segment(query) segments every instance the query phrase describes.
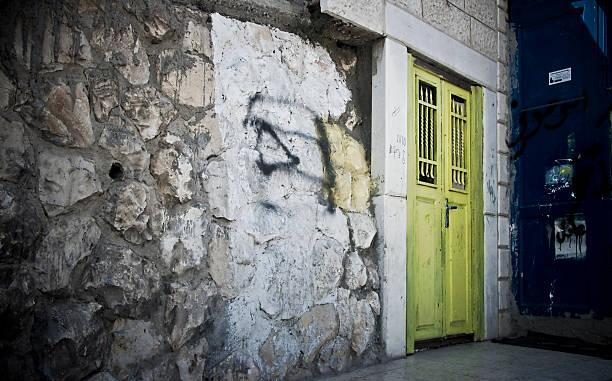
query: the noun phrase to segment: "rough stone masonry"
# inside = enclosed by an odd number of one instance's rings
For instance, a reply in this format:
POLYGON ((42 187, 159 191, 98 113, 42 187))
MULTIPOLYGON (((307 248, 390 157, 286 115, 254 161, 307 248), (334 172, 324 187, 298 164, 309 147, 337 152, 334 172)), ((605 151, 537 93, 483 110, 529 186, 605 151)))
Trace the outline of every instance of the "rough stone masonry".
POLYGON ((380 351, 377 317, 380 313, 378 269, 373 246, 376 230, 370 206, 371 184, 364 119, 357 97, 358 56, 356 49, 289 28, 283 30, 221 15, 208 2, 177 0, 49 1, 2 4, 0 84, 0 369, 5 379, 110 380, 294 379, 343 370, 379 359, 380 351))

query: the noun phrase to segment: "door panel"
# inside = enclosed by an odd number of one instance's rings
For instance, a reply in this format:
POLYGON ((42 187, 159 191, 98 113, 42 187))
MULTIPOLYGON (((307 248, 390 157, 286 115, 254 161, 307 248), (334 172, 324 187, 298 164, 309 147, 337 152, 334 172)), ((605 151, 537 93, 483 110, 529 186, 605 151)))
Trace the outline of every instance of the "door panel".
POLYGON ((446 335, 472 332, 471 315, 471 248, 470 243, 471 231, 470 227, 471 217, 469 200, 470 182, 469 164, 470 140, 470 112, 469 101, 470 93, 444 82, 442 85, 445 96, 443 107, 446 129, 444 127, 446 147, 445 163, 447 176, 445 196, 451 208, 457 208, 449 210, 449 223, 445 230, 445 264, 444 268, 446 279, 445 283, 446 335))
POLYGON ((446 284, 447 288, 446 299, 445 303, 447 308, 446 314, 447 320, 446 334, 466 333, 471 330, 470 319, 471 313, 470 308, 471 304, 470 291, 470 275, 469 234, 467 227, 469 222, 470 214, 465 204, 460 205, 449 202, 451 206, 457 206, 457 209, 450 212, 449 223, 449 227, 446 232, 446 242, 447 244, 445 254, 446 264, 445 268, 447 277, 446 284))
POLYGON ((417 252, 415 264, 419 270, 416 279, 419 290, 417 294, 416 325, 416 340, 442 336, 442 278, 439 270, 442 264, 441 257, 441 237, 439 228, 441 221, 439 200, 420 196, 415 201, 415 217, 418 222, 415 227, 416 233, 416 248, 417 252))
POLYGON ((416 175, 413 181, 417 183, 415 205, 415 234, 416 244, 415 267, 420 270, 416 272, 416 331, 415 336, 416 340, 438 337, 443 335, 443 276, 440 270, 442 266, 442 241, 440 228, 442 221, 441 205, 442 183, 444 176, 440 174, 440 164, 442 156, 440 141, 442 141, 441 125, 439 116, 440 108, 440 83, 438 78, 425 72, 421 72, 417 75, 416 88, 418 93, 416 102, 417 118, 414 145, 417 154, 416 175))

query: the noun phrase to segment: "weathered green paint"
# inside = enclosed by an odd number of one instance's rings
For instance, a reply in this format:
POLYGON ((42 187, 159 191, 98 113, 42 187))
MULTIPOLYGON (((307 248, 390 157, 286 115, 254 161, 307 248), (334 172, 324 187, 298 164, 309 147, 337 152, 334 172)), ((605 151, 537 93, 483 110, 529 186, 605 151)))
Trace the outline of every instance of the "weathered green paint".
POLYGON ((484 338, 483 269, 483 241, 482 145, 482 89, 474 86, 471 93, 449 84, 440 77, 415 67, 413 57, 409 56, 408 83, 408 137, 412 145, 408 151, 407 228, 407 349, 407 353, 414 353, 414 341, 460 333, 475 333, 475 340, 484 338), (450 168, 452 151, 450 129, 450 103, 453 95, 467 101, 467 108, 461 115, 461 119, 466 123, 463 135, 464 155, 467 164, 463 170, 453 161, 453 169, 466 172, 466 185, 459 185, 456 176, 452 177, 450 168), (435 91, 436 106, 428 106, 430 120, 435 127, 436 144, 431 144, 432 134, 423 134, 423 121, 419 122, 419 81, 431 86, 435 91), (438 170, 434 183, 424 182, 419 176, 421 165, 419 161, 432 161, 438 170), (423 142, 418 139, 424 135, 429 139, 429 149, 437 154, 422 160, 423 142), (455 209, 449 212, 449 228, 444 228, 446 199, 455 209))
POLYGON ((451 175, 451 168, 458 168, 462 165, 452 163, 453 148, 451 137, 453 127, 457 132, 460 128, 450 123, 453 117, 457 123, 465 123, 462 134, 456 133, 455 139, 460 141, 454 145, 454 149, 458 151, 453 155, 467 168, 471 162, 470 150, 472 134, 470 93, 446 82, 441 83, 443 99, 442 103, 443 143, 445 147, 442 171, 445 175, 444 196, 450 206, 458 208, 449 212, 449 226, 442 229, 444 254, 444 264, 441 270, 444 274, 444 324, 443 335, 448 335, 473 332, 472 319, 472 282, 471 275, 472 271, 471 244, 471 202, 469 194, 475 186, 471 177, 472 173, 468 170, 463 184, 451 175), (459 112, 456 117, 451 107, 452 99, 463 100, 466 109, 459 112), (465 189, 456 188, 461 186, 465 189))

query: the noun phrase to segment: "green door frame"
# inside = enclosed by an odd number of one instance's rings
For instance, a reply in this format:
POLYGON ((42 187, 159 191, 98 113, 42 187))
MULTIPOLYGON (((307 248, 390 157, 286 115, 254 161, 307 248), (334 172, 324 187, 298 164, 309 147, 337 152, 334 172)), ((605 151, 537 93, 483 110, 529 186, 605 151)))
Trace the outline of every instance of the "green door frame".
MULTIPOLYGON (((485 338, 484 317, 484 212, 483 186, 474 186, 470 195, 471 209, 471 235, 472 243, 471 247, 472 303, 472 319, 474 330, 474 339, 478 341, 485 338)), ((414 214, 415 206, 416 184, 414 180, 416 176, 416 154, 414 149, 408 149, 407 156, 407 199, 406 286, 406 353, 411 355, 414 351, 416 313, 415 274, 414 257, 415 249, 415 223, 414 214)), ((483 89, 479 86, 471 86, 471 107, 473 139, 470 145, 470 173, 472 174, 473 184, 483 184, 483 125, 482 121, 483 113, 483 89)), ((415 120, 416 106, 414 57, 408 53, 408 126, 407 137, 414 137, 416 132, 415 120)))

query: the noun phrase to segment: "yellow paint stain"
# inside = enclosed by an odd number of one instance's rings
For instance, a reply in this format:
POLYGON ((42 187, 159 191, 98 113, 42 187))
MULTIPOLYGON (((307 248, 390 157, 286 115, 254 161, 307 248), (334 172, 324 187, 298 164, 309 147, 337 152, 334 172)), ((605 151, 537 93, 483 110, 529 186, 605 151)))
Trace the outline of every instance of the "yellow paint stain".
POLYGON ((366 212, 369 207, 369 203, 371 192, 373 187, 366 159, 365 150, 363 146, 355 139, 348 134, 342 127, 335 123, 325 120, 324 125, 325 131, 330 149, 330 161, 335 174, 334 183, 331 188, 331 195, 335 204, 342 209, 346 211, 366 212))

